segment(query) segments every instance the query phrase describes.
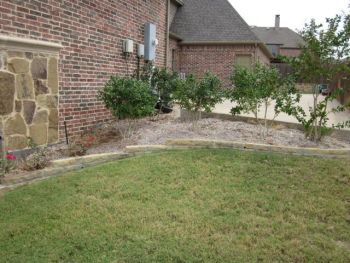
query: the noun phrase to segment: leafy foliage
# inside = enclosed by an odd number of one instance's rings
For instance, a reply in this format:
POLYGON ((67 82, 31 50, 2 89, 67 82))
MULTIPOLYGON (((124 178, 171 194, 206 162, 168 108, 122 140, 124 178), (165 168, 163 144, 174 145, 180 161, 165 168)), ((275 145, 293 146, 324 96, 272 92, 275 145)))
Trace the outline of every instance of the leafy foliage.
POLYGON ((140 79, 145 82, 150 84, 151 88, 155 95, 157 95, 164 105, 169 105, 172 101, 172 96, 175 91, 177 87, 179 77, 176 72, 172 72, 165 68, 159 69, 161 68, 155 67, 150 63, 145 65, 141 74, 140 79))
POLYGON ((47 167, 50 161, 48 157, 46 149, 42 148, 41 148, 39 149, 38 149, 33 153, 25 158, 24 162, 22 166, 23 169, 29 171, 44 169, 46 167, 47 167))
MULTIPOLYGON (((309 110, 309 115, 302 108, 290 107, 287 113, 296 117, 300 123, 304 126, 306 136, 315 141, 319 141, 328 130, 329 113, 344 111, 347 108, 342 106, 328 110, 329 103, 334 100, 343 92, 342 88, 338 88, 328 95, 322 100, 319 98, 320 92, 318 88, 318 84, 328 84, 335 80, 341 73, 350 72, 350 14, 345 15, 337 15, 333 18, 328 18, 326 21, 327 25, 317 24, 314 19, 300 32, 305 42, 305 44, 299 57, 295 58, 286 59, 293 67, 296 77, 305 81, 315 84, 313 96, 314 100, 314 105, 309 110)), ((339 128, 350 127, 350 121, 346 121, 333 127, 339 128)))
POLYGON ((265 138, 268 132, 267 110, 272 101, 275 100, 275 105, 274 110, 275 114, 274 118, 276 118, 281 111, 285 111, 288 107, 288 105, 294 105, 299 102, 300 96, 296 91, 294 79, 291 77, 283 78, 280 74, 277 69, 258 63, 251 68, 237 66, 231 78, 234 86, 233 88, 227 91, 226 95, 231 101, 236 103, 236 106, 232 108, 231 113, 234 115, 242 113, 253 113, 257 122, 263 130, 261 135, 265 138), (262 106, 264 110, 263 115, 264 124, 263 127, 259 120, 259 114, 262 106))
POLYGON ((176 90, 174 94, 177 103, 183 108, 191 112, 198 113, 202 110, 209 112, 214 108, 217 103, 221 102, 223 97, 223 93, 221 87, 221 83, 218 77, 208 72, 204 76, 202 80, 198 80, 192 75, 188 76, 185 80, 177 80, 176 90))
POLYGON ((4 176, 5 176, 6 173, 8 173, 15 168, 17 163, 16 162, 16 156, 12 154, 9 153, 5 153, 7 154, 3 157, 0 157, 0 178, 4 176))
POLYGON ((151 115, 154 111, 154 106, 156 102, 156 98, 151 93, 149 85, 143 81, 142 81, 127 77, 112 76, 110 80, 106 84, 104 88, 99 92, 99 98, 104 102, 106 107, 111 110, 112 114, 119 119, 135 119, 151 115))

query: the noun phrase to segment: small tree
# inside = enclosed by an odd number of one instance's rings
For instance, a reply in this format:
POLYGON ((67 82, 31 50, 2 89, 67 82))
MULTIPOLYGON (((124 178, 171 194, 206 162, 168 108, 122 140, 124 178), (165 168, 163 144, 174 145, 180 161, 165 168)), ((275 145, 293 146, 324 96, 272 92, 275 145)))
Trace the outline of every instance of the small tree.
POLYGON ((223 93, 221 87, 221 82, 218 77, 208 72, 207 72, 201 80, 197 80, 193 75, 189 75, 185 80, 177 80, 176 85, 176 89, 174 95, 175 100, 180 106, 188 111, 193 114, 195 120, 201 119, 201 111, 211 112, 217 103, 221 102, 223 97, 223 93))
POLYGON ((287 105, 293 105, 300 100, 300 96, 296 92, 294 79, 290 77, 284 78, 281 76, 277 69, 258 63, 249 68, 243 67, 236 67, 231 78, 234 87, 227 91, 227 97, 237 105, 231 109, 231 113, 234 115, 242 113, 253 113, 255 117, 256 121, 260 128, 262 137, 265 138, 268 134, 269 127, 267 118, 268 108, 272 101, 275 100, 274 114, 273 121, 287 105), (259 116, 261 109, 263 109, 263 122, 260 121, 259 116))
MULTIPOLYGON (((326 21, 327 25, 316 24, 315 20, 311 20, 300 33, 304 40, 305 44, 299 57, 296 58, 286 59, 293 67, 297 78, 315 84, 313 91, 313 105, 309 110, 308 116, 302 108, 292 109, 291 107, 287 112, 296 117, 305 129, 306 136, 315 141, 319 141, 328 129, 327 124, 329 119, 328 114, 346 110, 345 106, 329 109, 329 102, 336 99, 338 95, 342 92, 342 88, 338 88, 330 93, 322 100, 320 98, 320 89, 318 84, 328 84, 335 80, 340 73, 345 72, 350 72, 350 14, 346 15, 337 15, 333 18, 328 18, 326 21)), ((336 127, 342 127, 349 126, 349 121, 336 125, 336 127)))
POLYGON ((137 119, 148 116, 154 113, 154 108, 156 101, 156 97, 152 95, 151 90, 148 84, 142 81, 127 77, 112 76, 103 89, 99 91, 98 96, 104 103, 107 108, 111 110, 112 114, 119 119, 126 119, 128 124, 126 129, 121 129, 120 131, 124 138, 132 136, 134 125, 137 119))

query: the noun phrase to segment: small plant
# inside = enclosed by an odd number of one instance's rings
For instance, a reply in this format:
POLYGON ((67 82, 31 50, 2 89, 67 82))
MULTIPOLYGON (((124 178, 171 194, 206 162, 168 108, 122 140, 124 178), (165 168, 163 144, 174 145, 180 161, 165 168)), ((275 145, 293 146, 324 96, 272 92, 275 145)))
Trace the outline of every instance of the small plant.
POLYGON ((233 85, 233 89, 227 90, 226 95, 232 102, 236 103, 236 106, 231 109, 231 113, 234 115, 242 113, 253 113, 257 123, 261 130, 261 136, 265 139, 269 131, 269 123, 267 118, 268 108, 274 100, 275 101, 274 114, 272 121, 289 105, 294 105, 299 102, 300 96, 296 91, 294 79, 291 77, 283 78, 276 68, 275 68, 258 63, 251 68, 241 67, 236 67, 231 78, 233 85), (260 111, 262 111, 262 117, 259 116, 260 111))
POLYGON ((152 95, 151 89, 149 84, 142 81, 127 77, 112 76, 103 89, 99 93, 99 97, 104 103, 107 108, 111 110, 112 114, 119 119, 122 120, 126 119, 127 123, 127 128, 120 128, 120 131, 124 138, 128 138, 132 135, 136 120, 143 117, 149 116, 153 114, 157 99, 154 95, 152 95))
POLYGON ((221 102, 223 97, 223 93, 221 87, 221 83, 218 77, 208 72, 207 72, 202 80, 198 80, 192 75, 188 76, 185 80, 177 80, 177 87, 175 93, 174 91, 174 96, 176 101, 180 106, 188 111, 194 115, 194 120, 198 120, 201 119, 201 111, 210 112, 212 111, 216 104, 221 102))
POLYGON ((47 149, 42 147, 38 147, 38 146, 33 140, 31 137, 28 137, 28 147, 32 149, 34 152, 26 157, 23 162, 21 166, 23 170, 30 171, 39 170, 44 168, 48 166, 49 162, 50 161, 48 156, 47 149))
POLYGON ((96 137, 93 135, 89 134, 81 137, 80 139, 73 142, 68 145, 68 155, 71 157, 79 156, 83 156, 86 155, 87 152, 89 148, 90 148, 94 145, 96 141, 96 137))
POLYGON ((48 166, 50 160, 48 158, 46 149, 37 149, 36 151, 25 158, 22 168, 27 171, 31 171, 43 169, 48 166))
POLYGON ((17 164, 16 161, 16 156, 10 153, 6 153, 6 155, 2 158, 0 158, 0 178, 6 176, 4 175, 8 173, 12 170, 15 169, 17 164))
MULTIPOLYGON (((300 55, 295 58, 284 58, 286 62, 290 63, 294 69, 294 73, 298 79, 301 79, 309 83, 314 83, 313 96, 313 106, 309 108, 309 115, 301 108, 292 108, 288 109, 287 113, 294 116, 304 127, 306 137, 316 142, 321 140, 324 135, 330 130, 327 125, 329 120, 329 114, 332 113, 345 111, 346 106, 335 107, 330 109, 330 102, 336 99, 339 94, 343 92, 342 88, 338 87, 334 90, 326 95, 324 99, 320 98, 321 93, 319 88, 319 84, 328 84, 335 81, 343 73, 350 72, 350 66, 349 62, 350 56, 350 14, 341 14, 334 17, 326 19, 326 25, 318 24, 313 20, 308 24, 306 24, 304 29, 300 33, 305 42, 300 55)), ((332 126, 335 128, 341 128, 350 127, 350 120, 332 126)))

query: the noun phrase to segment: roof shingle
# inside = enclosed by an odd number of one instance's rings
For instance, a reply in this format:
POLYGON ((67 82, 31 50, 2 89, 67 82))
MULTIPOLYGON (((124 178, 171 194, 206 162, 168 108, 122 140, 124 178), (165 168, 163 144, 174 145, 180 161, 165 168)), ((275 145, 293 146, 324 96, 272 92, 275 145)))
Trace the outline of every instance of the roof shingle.
POLYGON ((267 44, 280 45, 285 48, 300 48, 300 46, 304 44, 304 42, 301 36, 292 30, 286 27, 252 27, 252 30, 263 43, 267 44))
POLYGON ((248 25, 233 7, 227 0, 183 0, 184 4, 183 6, 179 7, 170 29, 170 32, 181 38, 184 43, 219 42, 246 43, 261 42, 248 25))

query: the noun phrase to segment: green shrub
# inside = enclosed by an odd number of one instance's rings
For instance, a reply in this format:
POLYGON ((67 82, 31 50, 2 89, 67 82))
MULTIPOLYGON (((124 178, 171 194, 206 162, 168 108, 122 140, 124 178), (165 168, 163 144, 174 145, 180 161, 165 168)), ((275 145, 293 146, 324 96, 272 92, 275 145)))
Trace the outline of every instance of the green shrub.
POLYGON ((99 91, 99 97, 104 103, 107 108, 111 110, 112 114, 119 119, 126 119, 128 123, 128 127, 125 129, 119 129, 124 138, 131 136, 133 129, 134 120, 154 114, 154 109, 157 99, 157 97, 152 94, 149 84, 142 81, 127 77, 112 76, 103 89, 99 91))
POLYGON ((223 97, 223 93, 221 89, 221 83, 218 77, 208 72, 207 72, 202 80, 198 80, 192 75, 188 76, 185 80, 178 80, 176 84, 176 89, 174 95, 176 102, 184 109, 195 114, 196 118, 200 119, 201 117, 200 112, 203 110, 210 113, 217 103, 222 102, 223 97))
POLYGON ((15 169, 17 164, 16 160, 16 156, 12 154, 8 153, 5 153, 7 154, 3 157, 0 156, 0 178, 6 176, 4 175, 8 173, 12 170, 15 169))
POLYGON ((106 84, 104 88, 99 92, 99 98, 104 102, 106 107, 111 110, 112 114, 119 119, 135 119, 151 115, 154 111, 154 107, 156 102, 156 97, 152 96, 150 88, 148 84, 142 81, 127 77, 112 76, 110 80, 106 84))
POLYGON ((43 148, 39 148, 41 149, 36 149, 36 151, 25 158, 24 162, 22 166, 23 169, 28 171, 39 170, 44 168, 47 167, 50 161, 47 154, 47 150, 43 148))
POLYGON ((145 82, 150 84, 152 90, 154 94, 160 101, 161 105, 158 105, 160 110, 163 107, 171 107, 173 100, 173 95, 177 88, 179 78, 178 73, 167 70, 169 69, 163 68, 162 69, 155 67, 151 64, 146 64, 144 67, 140 76, 140 79, 145 82))
POLYGON ((282 77, 277 69, 258 63, 251 68, 241 67, 236 67, 231 78, 233 84, 233 88, 227 91, 225 96, 237 105, 230 110, 233 115, 244 113, 253 113, 257 123, 261 130, 261 137, 267 137, 269 128, 267 117, 268 108, 272 101, 275 101, 274 115, 273 120, 278 116, 280 112, 285 110, 288 105, 294 105, 299 102, 300 96, 296 91, 294 79, 290 77, 286 78, 282 77), (261 123, 259 114, 262 108, 263 115, 261 123))

